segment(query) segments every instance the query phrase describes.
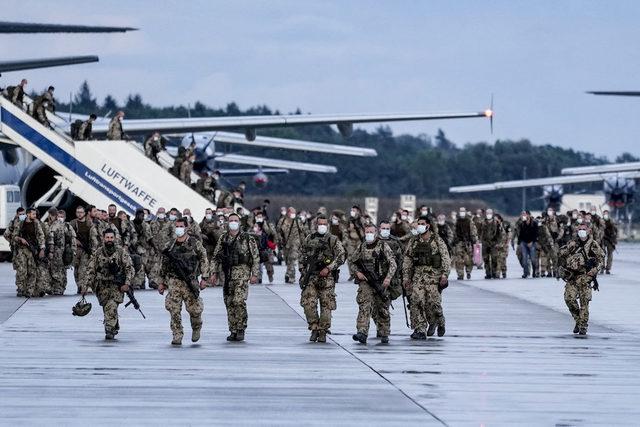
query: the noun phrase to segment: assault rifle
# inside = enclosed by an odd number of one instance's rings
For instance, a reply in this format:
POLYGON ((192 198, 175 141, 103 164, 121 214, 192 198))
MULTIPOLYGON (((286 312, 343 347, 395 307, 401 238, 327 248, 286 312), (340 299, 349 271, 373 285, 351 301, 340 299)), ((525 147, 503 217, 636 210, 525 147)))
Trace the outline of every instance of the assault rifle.
POLYGON ((358 259, 358 260, 354 262, 354 266, 364 275, 367 282, 384 301, 390 300, 385 291, 385 289, 382 284, 383 281, 378 275, 375 271, 371 271, 363 261, 362 259, 358 259))
POLYGON ((314 250, 310 257, 306 258, 306 266, 304 269, 302 276, 300 280, 300 288, 304 290, 308 285, 312 275, 319 272, 333 261, 330 259, 326 259, 322 257, 323 252, 327 249, 327 241, 322 240, 320 244, 314 250))
MULTIPOLYGON (((111 261, 108 266, 109 271, 114 277, 114 282, 119 288, 126 284, 126 278, 124 273, 115 261, 111 261)), ((143 318, 146 319, 146 317, 142 311, 139 303, 135 297, 133 288, 130 284, 128 291, 127 289, 126 293, 129 300, 125 305, 125 308, 131 305, 138 311, 139 311, 143 318)))
POLYGON ((185 283, 190 291, 196 299, 199 297, 200 289, 197 282, 197 278, 191 275, 190 272, 197 272, 198 268, 198 260, 194 258, 193 262, 188 263, 171 252, 173 245, 161 252, 166 256, 173 272, 179 279, 185 283))

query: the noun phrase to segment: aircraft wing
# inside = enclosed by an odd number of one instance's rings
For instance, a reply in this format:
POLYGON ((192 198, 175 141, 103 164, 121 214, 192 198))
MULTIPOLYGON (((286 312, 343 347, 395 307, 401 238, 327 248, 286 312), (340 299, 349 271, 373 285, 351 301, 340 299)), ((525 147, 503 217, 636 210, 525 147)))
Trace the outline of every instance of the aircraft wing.
POLYGON ((612 164, 593 166, 564 168, 560 171, 562 175, 576 175, 581 174, 604 173, 634 171, 640 170, 640 162, 630 162, 626 163, 612 164))
POLYGON ((85 63, 98 62, 99 58, 96 56, 74 56, 70 57, 44 58, 23 60, 7 61, 0 61, 0 73, 7 72, 33 69, 85 63))
POLYGON ((626 178, 631 179, 640 178, 640 171, 638 172, 617 173, 603 174, 587 174, 571 176, 564 176, 544 178, 523 180, 503 181, 485 184, 464 186, 450 187, 449 191, 452 193, 460 193, 489 191, 518 188, 543 186, 548 185, 555 185, 570 184, 602 181, 611 178, 626 178))
POLYGON ((228 163, 260 166, 296 170, 312 172, 329 173, 337 173, 337 167, 331 166, 301 162, 262 158, 252 156, 248 156, 236 154, 221 154, 215 156, 215 163, 228 163))
POLYGON ((596 95, 618 96, 627 96, 636 97, 640 96, 640 91, 588 91, 585 93, 596 95))
POLYGON ((242 169, 217 169, 223 177, 236 176, 241 176, 254 175, 260 173, 270 175, 285 174, 289 173, 289 170, 285 169, 266 168, 264 169, 256 168, 258 169, 248 169, 244 168, 242 169))
POLYGON ((0 33, 99 33, 120 32, 133 31, 137 30, 136 28, 126 27, 98 26, 71 25, 59 24, 24 23, 15 22, 0 21, 0 33))
MULTIPOLYGON (((252 130, 257 128, 295 126, 304 125, 335 124, 342 128, 340 132, 349 132, 345 130, 356 123, 392 122, 401 121, 436 120, 449 119, 491 117, 494 113, 490 110, 479 112, 457 113, 399 113, 365 114, 335 114, 301 115, 303 114, 222 117, 194 118, 154 119, 123 119, 123 129, 130 134, 157 131, 164 133, 194 132, 212 130, 220 130, 234 128, 244 128, 248 130, 252 130)), ((93 123, 93 134, 106 134, 108 127, 108 123, 93 123)))

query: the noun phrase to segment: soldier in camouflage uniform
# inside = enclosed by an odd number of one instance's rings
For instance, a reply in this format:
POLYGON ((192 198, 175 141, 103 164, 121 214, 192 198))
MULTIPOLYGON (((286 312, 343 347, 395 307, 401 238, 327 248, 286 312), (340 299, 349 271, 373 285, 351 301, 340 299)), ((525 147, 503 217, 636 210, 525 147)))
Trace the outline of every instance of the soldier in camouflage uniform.
POLYGON ((47 115, 47 111, 55 112, 55 100, 53 96, 53 93, 55 89, 53 86, 49 86, 49 88, 41 95, 35 98, 32 107, 32 113, 34 118, 43 125, 47 127, 47 128, 51 128, 51 125, 48 119, 47 115))
POLYGON ((154 161, 155 163, 160 164, 158 157, 159 153, 165 149, 162 144, 161 137, 159 132, 154 132, 150 137, 146 139, 144 143, 145 155, 150 159, 154 161))
POLYGON ((46 242, 43 230, 40 222, 37 218, 37 213, 35 209, 31 208, 26 211, 26 216, 25 220, 18 223, 13 234, 13 242, 14 252, 13 265, 16 272, 16 278, 17 296, 32 297, 39 297, 44 296, 45 290, 38 284, 39 278, 38 276, 39 270, 38 264, 45 258, 45 246, 46 242))
POLYGON ((182 163, 180 167, 180 174, 179 179, 188 186, 191 187, 191 174, 193 170, 193 164, 195 160, 195 154, 192 153, 188 155, 182 163))
POLYGON ((221 233, 219 223, 211 208, 207 208, 203 219, 199 224, 201 232, 203 245, 207 253, 208 260, 211 260, 218 239, 221 233))
POLYGON ((122 125, 122 120, 124 119, 125 113, 122 111, 118 111, 114 117, 110 121, 108 130, 107 135, 107 140, 121 140, 125 138, 125 136, 122 125))
POLYGON ((577 231, 577 238, 572 240, 560 250, 559 257, 561 261, 560 276, 566 282, 564 296, 565 302, 576 323, 573 332, 582 335, 587 334, 589 315, 589 303, 592 298, 592 290, 591 283, 596 277, 604 262, 604 252, 596 241, 592 238, 590 228, 585 224, 579 224, 577 231))
POLYGON ((439 237, 444 241, 451 256, 452 247, 454 236, 451 226, 446 222, 446 218, 444 214, 439 214, 437 217, 438 233, 439 237))
POLYGON ((151 227, 145 220, 145 213, 143 209, 138 209, 135 214, 134 220, 129 223, 132 229, 131 233, 134 237, 130 243, 129 250, 132 255, 132 261, 134 256, 139 257, 139 265, 136 270, 134 278, 132 282, 134 289, 145 289, 145 277, 149 277, 151 283, 151 273, 149 269, 150 261, 152 240, 151 227))
POLYGON ((67 277, 66 270, 72 267, 76 257, 77 248, 76 245, 76 234, 70 223, 66 222, 66 212, 61 209, 58 212, 58 222, 62 224, 64 229, 64 248, 62 252, 62 259, 65 272, 60 275, 61 271, 52 272, 52 277, 54 280, 52 284, 54 292, 61 290, 63 295, 66 290, 67 282, 67 277), (56 281, 59 276, 60 280, 56 281))
POLYGON ((202 232, 199 223, 194 220, 192 216, 191 212, 189 208, 185 208, 181 217, 187 221, 187 233, 191 236, 197 239, 202 242, 202 232))
POLYGON ((213 255, 212 282, 216 283, 219 272, 224 272, 226 282, 223 288, 224 300, 228 316, 228 323, 230 334, 227 338, 228 341, 243 341, 245 337, 245 332, 247 325, 247 313, 246 302, 248 295, 248 283, 254 284, 258 282, 259 260, 259 254, 255 240, 247 233, 240 231, 240 217, 236 214, 230 214, 228 218, 228 231, 222 234, 218 241, 213 255))
POLYGON ((536 220, 538 225, 538 245, 540 252, 538 257, 540 265, 540 276, 554 277, 557 269, 557 251, 556 244, 550 231, 543 218, 538 217, 536 220))
POLYGON ((45 236, 47 240, 48 271, 49 279, 49 293, 53 295, 63 295, 66 287, 66 269, 63 258, 64 254, 67 234, 66 224, 58 219, 58 211, 54 206, 48 210, 47 227, 47 231, 45 236))
POLYGON ((355 280, 355 268, 349 260, 349 258, 361 244, 364 239, 364 224, 360 207, 355 204, 351 209, 347 225, 347 234, 344 241, 347 254, 347 262, 350 275, 348 280, 355 280))
POLYGON ((610 218, 609 210, 605 210, 603 213, 603 248, 606 252, 606 262, 605 266, 606 274, 610 274, 611 269, 612 265, 613 253, 615 250, 617 244, 617 240, 618 230, 614 220, 610 218))
POLYGON ((457 280, 464 280, 464 274, 466 268, 466 278, 470 280, 473 267, 473 246, 478 240, 478 235, 476 227, 473 221, 468 216, 465 208, 461 207, 455 224, 454 237, 454 246, 453 251, 455 258, 455 267, 457 274, 457 280))
POLYGON ((336 309, 335 280, 335 274, 345 260, 345 250, 337 237, 328 232, 328 219, 324 216, 319 216, 316 220, 316 232, 306 237, 301 248, 301 265, 302 277, 300 283, 302 289, 300 303, 303 308, 308 325, 311 334, 309 340, 313 342, 326 342, 326 334, 331 326, 331 312, 336 309), (303 278, 309 278, 304 284, 303 278), (318 304, 321 312, 318 315, 318 304))
POLYGON ((391 285, 397 268, 396 255, 386 242, 378 237, 375 225, 370 224, 365 229, 365 240, 355 251, 351 256, 351 260, 356 267, 356 279, 359 286, 356 299, 359 309, 356 323, 357 333, 351 338, 366 345, 371 318, 376 314, 378 333, 382 343, 388 343, 390 331, 390 315, 389 311, 390 297, 387 290, 391 285), (369 283, 366 276, 364 268, 374 275, 380 278, 381 283, 369 283), (381 289, 376 290, 376 286, 381 286, 381 289), (358 268, 360 264, 363 268, 358 268))
POLYGON ((295 208, 289 207, 286 215, 280 221, 277 227, 278 237, 278 247, 283 251, 284 259, 286 266, 285 283, 295 283, 295 272, 300 250, 300 245, 305 236, 304 228, 297 216, 295 208))
POLYGON ((494 219, 494 213, 492 209, 487 209, 486 212, 485 218, 482 223, 481 230, 482 253, 485 266, 485 279, 495 279, 499 278, 498 261, 499 256, 498 251, 504 240, 503 231, 499 223, 494 219))
POLYGON ((411 312, 416 314, 416 323, 411 326, 415 329, 411 336, 412 339, 426 339, 426 336, 432 336, 437 328, 438 337, 445 335, 445 319, 441 303, 441 291, 447 286, 450 267, 450 258, 445 243, 436 233, 431 230, 431 224, 427 218, 419 218, 417 227, 418 235, 411 238, 408 242, 403 261, 403 277, 405 289, 411 294, 411 312), (427 324, 428 328, 425 335, 427 324))
POLYGON ((511 226, 510 222, 504 220, 500 214, 495 215, 496 220, 502 229, 502 234, 503 238, 499 245, 497 249, 497 265, 496 267, 498 275, 499 273, 504 280, 507 275, 507 266, 506 262, 508 254, 509 248, 509 243, 511 240, 511 226))
POLYGON ((106 229, 103 234, 103 245, 92 254, 87 271, 88 281, 95 290, 98 301, 103 308, 104 316, 105 340, 113 340, 119 331, 118 307, 123 301, 124 292, 127 292, 134 275, 134 271, 131 259, 127 251, 115 244, 115 231, 106 229))
POLYGON ((78 295, 85 289, 89 291, 87 284, 87 270, 91 254, 99 248, 98 239, 97 228, 91 220, 85 216, 85 208, 81 206, 76 208, 76 219, 72 220, 70 224, 76 236, 76 254, 73 265, 74 269, 74 275, 78 295))
POLYGON ((152 265, 150 269, 150 287, 157 288, 160 278, 160 274, 162 266, 162 252, 172 240, 174 236, 174 227, 173 222, 167 219, 166 212, 164 207, 160 207, 157 211, 155 220, 150 223, 152 238, 151 242, 153 249, 153 259, 150 261, 152 265))
POLYGON ((13 256, 15 256, 15 249, 13 245, 13 239, 15 232, 18 228, 19 223, 25 220, 27 215, 25 210, 22 206, 16 209, 16 213, 14 217, 10 222, 5 231, 3 235, 5 239, 9 242, 10 248, 13 256))
POLYGON ((168 287, 168 293, 165 300, 165 307, 170 313, 170 326, 173 334, 172 345, 181 345, 183 336, 182 317, 182 308, 183 302, 190 317, 192 332, 192 342, 197 342, 200 338, 202 323, 203 301, 198 292, 206 287, 206 281, 209 277, 209 263, 207 259, 206 252, 201 242, 188 234, 186 220, 178 218, 175 222, 175 237, 163 253, 163 258, 158 289, 161 296, 168 287), (197 278, 200 274, 201 278, 198 286, 197 278))

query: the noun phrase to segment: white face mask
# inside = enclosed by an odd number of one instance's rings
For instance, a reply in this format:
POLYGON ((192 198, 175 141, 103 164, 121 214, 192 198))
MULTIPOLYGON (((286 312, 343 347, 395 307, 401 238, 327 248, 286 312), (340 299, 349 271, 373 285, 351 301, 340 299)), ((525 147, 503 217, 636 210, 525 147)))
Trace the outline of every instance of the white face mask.
POLYGON ((123 117, 121 116, 117 119, 120 121, 124 120, 123 119, 123 117))
POLYGON ((287 212, 283 210, 283 211, 280 212, 281 216, 285 216, 287 213, 287 212))
POLYGON ((595 216, 596 216, 597 212, 595 211, 591 211, 590 213, 592 217, 595 216))
POLYGON ((150 221, 151 217, 150 219, 150 215, 146 214, 145 214, 143 218, 144 221, 146 222, 150 221))
POLYGON ((372 243, 375 239, 375 234, 373 233, 365 233, 365 241, 368 243, 372 243))
POLYGON ((255 223, 263 223, 264 219, 261 217, 256 217, 255 221, 257 222, 255 223))
POLYGON ((410 231, 413 236, 419 235, 418 234, 418 230, 414 228, 413 227, 410 231))
POLYGON ((169 216, 169 220, 171 221, 175 221, 177 218, 177 216, 173 214, 170 214, 169 216))
POLYGON ((177 237, 182 237, 185 233, 185 228, 183 227, 176 227, 175 229, 175 233, 177 237))
POLYGON ((154 136, 153 139, 153 141, 158 141, 159 138, 156 136, 154 136))
POLYGON ((211 219, 212 221, 213 215, 208 213, 208 214, 205 215, 206 220, 210 221, 211 219))
POLYGON ((554 211, 550 210, 549 211, 548 209, 547 214, 549 217, 553 217, 554 215, 554 211))
POLYGON ((466 212, 459 212, 459 217, 461 218, 465 218, 466 214, 466 212))
POLYGON ((163 220, 164 220, 166 216, 165 213, 159 213, 157 216, 158 219, 163 220))
POLYGON ((58 222, 64 223, 65 221, 65 219, 60 217, 57 218, 58 222))
POLYGON ((291 213, 290 215, 289 213, 289 218, 294 219, 296 218, 296 214, 295 213, 291 213))
POLYGON ((489 221, 490 220, 493 218, 493 214, 487 214, 486 217, 489 221))
POLYGON ((397 220, 397 215, 393 214, 395 215, 392 215, 390 219, 392 223, 393 222, 396 222, 397 220))
POLYGON ((427 228, 427 226, 423 224, 419 224, 417 227, 417 233, 420 234, 424 234, 426 232, 427 228))
POLYGON ((521 219, 524 223, 527 219, 527 216, 526 215, 522 215, 524 216, 521 216, 521 219))
POLYGON ((191 219, 191 215, 189 214, 183 214, 183 218, 188 221, 189 220, 191 219))
POLYGON ((220 211, 221 212, 216 212, 216 214, 218 217, 222 217, 224 216, 224 212, 220 211))
POLYGON ((337 218, 332 218, 331 222, 332 222, 333 225, 338 225, 339 223, 339 219, 337 218))
POLYGON ((443 219, 439 219, 438 222, 438 224, 442 226, 443 225, 445 224, 445 220, 443 219))
POLYGON ((327 233, 328 228, 327 225, 321 224, 317 226, 317 230, 319 234, 323 235, 327 233))
POLYGON ((390 229, 380 229, 380 236, 385 239, 390 237, 390 229))
POLYGON ((457 217, 457 216, 456 214, 452 214, 451 217, 452 220, 455 221, 457 217))
POLYGON ((350 215, 353 219, 354 218, 357 216, 357 211, 352 210, 351 212, 350 210, 350 215))
POLYGON ((19 218, 20 221, 25 221, 27 216, 26 214, 20 214, 18 218, 19 218))
POLYGON ((224 219, 219 219, 218 222, 219 226, 222 226, 220 227, 224 226, 225 222, 224 219))
POLYGON ((580 218, 576 218, 578 219, 576 220, 578 224, 582 224, 583 223, 583 219, 582 217, 578 217, 580 218))
POLYGON ((402 221, 406 221, 407 219, 407 215, 401 215, 401 217, 400 217, 402 221))
POLYGON ((421 212, 421 215, 425 215, 425 217, 428 213, 428 210, 427 209, 423 209, 419 212, 421 212))
POLYGON ((306 217, 302 215, 298 217, 300 218, 299 219, 303 222, 307 221, 306 220, 306 217))
POLYGON ((603 217, 603 219, 607 220, 609 219, 609 215, 608 214, 604 214, 603 217))
POLYGON ((578 233, 579 238, 583 239, 583 240, 587 238, 588 234, 587 230, 585 230, 581 229, 583 230, 578 230, 577 235, 578 233))
POLYGON ((574 220, 578 218, 578 217, 577 213, 573 213, 572 215, 572 219, 574 219, 574 220))
POLYGON ((239 222, 235 221, 230 221, 228 225, 230 230, 235 231, 239 229, 239 222))

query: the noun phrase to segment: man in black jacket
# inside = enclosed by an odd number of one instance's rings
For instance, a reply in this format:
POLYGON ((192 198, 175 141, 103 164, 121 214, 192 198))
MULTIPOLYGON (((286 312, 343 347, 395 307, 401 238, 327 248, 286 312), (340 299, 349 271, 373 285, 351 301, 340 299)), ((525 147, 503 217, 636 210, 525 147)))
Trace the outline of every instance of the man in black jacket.
POLYGON ((533 277, 538 277, 537 259, 536 248, 536 243, 538 239, 538 228, 537 223, 533 221, 529 211, 523 211, 521 214, 521 220, 517 229, 518 243, 520 247, 522 255, 521 264, 523 268, 523 273, 522 278, 527 278, 530 273, 529 266, 531 263, 533 277))

